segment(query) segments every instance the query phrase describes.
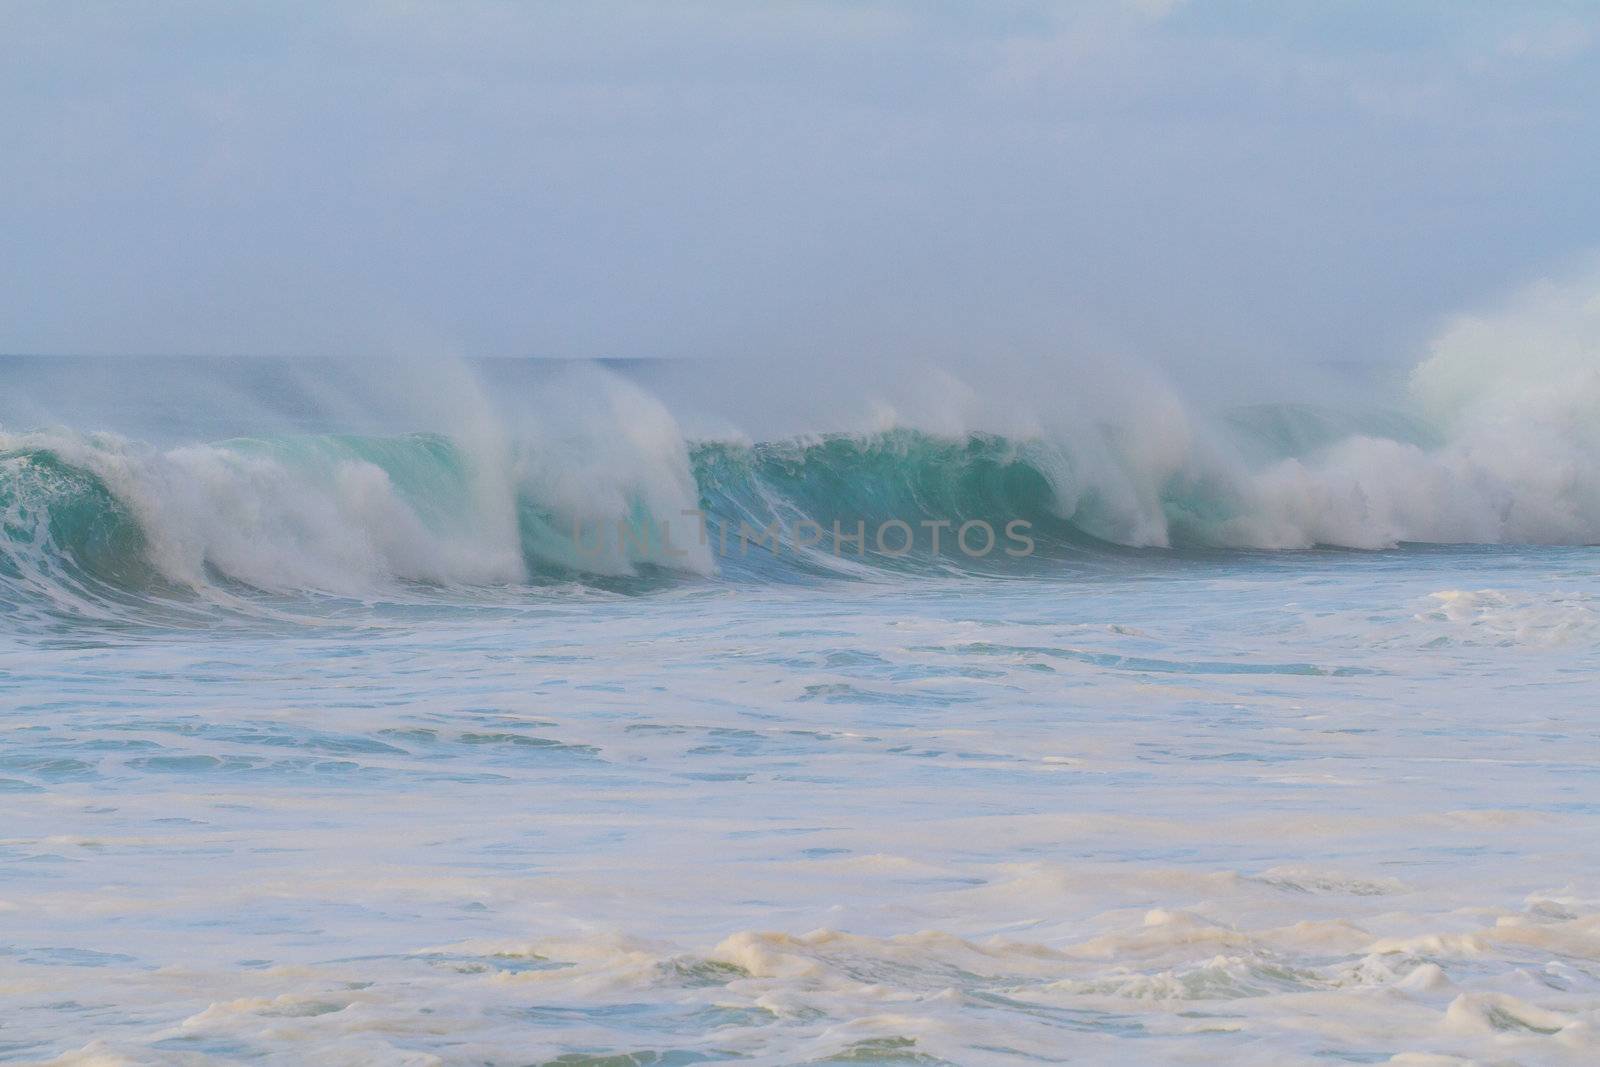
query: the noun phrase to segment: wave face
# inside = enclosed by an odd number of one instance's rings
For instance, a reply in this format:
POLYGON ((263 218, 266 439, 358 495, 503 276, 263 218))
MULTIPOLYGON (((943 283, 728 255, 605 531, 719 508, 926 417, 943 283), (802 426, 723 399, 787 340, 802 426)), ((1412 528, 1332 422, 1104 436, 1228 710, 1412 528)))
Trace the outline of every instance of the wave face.
MULTIPOLYGON (((680 580, 810 581, 822 576, 888 578, 909 573, 1044 573, 1137 550, 1387 549, 1408 544, 1600 544, 1600 278, 1534 288, 1492 314, 1460 318, 1438 337, 1394 411, 1350 414, 1312 405, 1261 405, 1206 419, 1162 387, 1128 383, 1097 397, 1089 379, 994 381, 987 397, 946 373, 918 375, 939 402, 920 416, 880 406, 872 430, 751 441, 735 432, 688 434, 664 401, 625 375, 588 365, 533 374, 520 390, 497 389, 455 364, 414 379, 385 371, 383 384, 436 432, 327 433, 295 424, 214 443, 159 446, 128 436, 60 430, 0 434, 0 604, 10 609, 115 617, 128 606, 250 600, 252 594, 386 597, 398 589, 499 589, 567 583, 637 592, 680 580), (1033 395, 1002 404, 1007 388, 1033 395)), ((234 403, 298 413, 319 396, 331 426, 364 425, 330 377, 269 382, 252 366, 248 377, 168 403, 160 422, 191 411, 198 427, 234 403)), ((83 375, 39 389, 38 395, 74 394, 83 375)))
POLYGON ((686 442, 642 465, 629 455, 573 466, 528 445, 489 455, 443 435, 288 435, 161 450, 109 435, 41 433, 0 437, 0 596, 12 609, 41 600, 78 613, 101 611, 130 596, 236 595, 246 590, 367 596, 399 583, 419 587, 504 586, 578 581, 649 586, 681 576, 777 581, 937 570, 976 573, 1112 555, 1131 547, 1271 549, 1332 545, 1367 548, 1407 541, 1585 540, 1595 538, 1600 516, 1584 510, 1579 472, 1568 471, 1539 508, 1517 505, 1457 448, 1352 432, 1325 412, 1298 408, 1252 409, 1235 417, 1230 457, 1219 448, 1158 479, 1104 443, 1088 458, 1051 441, 982 434, 944 436, 904 429, 763 443, 686 442), (1253 466, 1229 466, 1247 451, 1266 458, 1253 466), (1362 470, 1386 472, 1388 483, 1361 478, 1362 470))
POLYGON ((537 453, 512 451, 497 468, 459 442, 431 433, 387 437, 299 435, 160 450, 107 435, 32 434, 0 438, 0 596, 13 609, 39 598, 81 612, 131 594, 310 592, 363 596, 400 582, 421 586, 500 586, 581 580, 662 581, 674 575, 780 580, 821 574, 968 566, 982 570, 981 544, 973 531, 974 555, 953 551, 958 526, 973 521, 992 524, 999 538, 1007 522, 1024 519, 1047 550, 1089 546, 1094 539, 1057 514, 1048 449, 987 436, 954 439, 897 431, 753 445, 713 442, 684 446, 688 476, 680 486, 565 471, 537 453), (909 553, 896 538, 881 552, 872 534, 890 519, 915 527, 909 553), (828 542, 834 525, 867 535, 834 555, 828 542), (933 552, 925 520, 949 523, 940 553, 933 552), (818 544, 796 545, 794 531, 807 520, 816 524, 818 544))

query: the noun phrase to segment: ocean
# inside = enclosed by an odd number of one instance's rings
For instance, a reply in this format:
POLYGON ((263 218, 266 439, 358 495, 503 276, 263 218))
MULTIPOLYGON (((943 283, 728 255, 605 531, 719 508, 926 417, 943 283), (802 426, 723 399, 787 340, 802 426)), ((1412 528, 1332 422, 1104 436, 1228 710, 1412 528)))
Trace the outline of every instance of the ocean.
POLYGON ((842 428, 692 409, 709 379, 691 366, 512 364, 389 367, 261 361, 11 359, 0 364, 0 1061, 69 1064, 1202 1064, 1593 1064, 1600 1051, 1600 726, 1594 677, 1600 643, 1600 485, 1595 368, 1425 364, 1394 405, 1251 404, 1210 413, 1155 402, 1042 421, 952 420, 907 411, 842 428))

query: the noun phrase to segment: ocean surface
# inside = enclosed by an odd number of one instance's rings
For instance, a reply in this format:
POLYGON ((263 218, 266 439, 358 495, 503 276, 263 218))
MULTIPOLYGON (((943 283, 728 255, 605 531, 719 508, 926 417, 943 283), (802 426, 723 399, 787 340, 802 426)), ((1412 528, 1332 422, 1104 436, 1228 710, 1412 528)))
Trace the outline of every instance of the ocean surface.
POLYGON ((908 411, 854 429, 730 428, 728 412, 691 411, 682 369, 456 365, 389 373, 264 362, 0 360, 0 1062, 73 1064, 1161 1064, 1592 1064, 1600 1061, 1600 461, 1594 365, 1504 369, 1445 353, 1419 369, 1416 402, 1355 410, 1295 403, 1203 413, 1163 406, 1025 426, 908 411), (1025 522, 1027 553, 953 551, 951 530, 1025 522), (907 553, 880 551, 873 532, 898 519, 915 534, 907 553), (739 524, 783 534, 777 547, 718 543, 739 524), (923 523, 951 523, 937 553, 923 523), (866 544, 831 542, 862 523, 866 544))

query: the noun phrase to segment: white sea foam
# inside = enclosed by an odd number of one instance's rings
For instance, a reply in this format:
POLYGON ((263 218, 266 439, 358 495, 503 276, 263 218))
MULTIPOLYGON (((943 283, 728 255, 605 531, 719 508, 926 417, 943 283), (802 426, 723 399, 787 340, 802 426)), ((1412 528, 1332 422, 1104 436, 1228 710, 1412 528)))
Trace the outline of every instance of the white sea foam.
POLYGON ((36 488, 21 484, 37 453, 89 474, 134 518, 145 560, 171 583, 209 591, 218 576, 268 591, 319 591, 360 595, 382 590, 399 579, 442 584, 508 584, 528 577, 526 551, 518 512, 530 502, 540 510, 542 535, 534 548, 543 562, 601 574, 630 574, 637 563, 650 562, 703 573, 711 569, 708 551, 695 537, 692 519, 681 519, 671 554, 661 540, 631 542, 615 534, 635 512, 676 517, 698 503, 684 442, 669 414, 647 395, 614 375, 584 367, 548 381, 542 410, 522 413, 513 444, 506 428, 474 424, 450 439, 451 455, 434 455, 425 441, 320 436, 223 442, 158 449, 111 434, 81 434, 60 429, 0 435, 10 511, 6 529, 18 532, 33 488, 29 541, 46 536, 37 525, 49 519, 36 488), (593 531, 593 546, 582 552, 573 542, 574 531, 593 531))
MULTIPOLYGON (((0 736, 0 787, 10 791, 0 850, 22 874, 3 886, 0 1006, 18 1059, 119 1062, 550 1062, 578 1055, 661 1058, 737 1054, 758 1065, 925 1056, 957 1063, 1045 1063, 1067 1046, 1085 1063, 1184 1062, 1198 1056, 1261 1064, 1421 1058, 1587 1065, 1600 1012, 1600 870, 1592 855, 1582 645, 1554 643, 1535 656, 1492 642, 1432 641, 1443 621, 1411 619, 1415 606, 1483 564, 1473 552, 1427 554, 1403 571, 1340 553, 1310 558, 1294 583, 1235 559, 1081 585, 939 579, 887 602, 876 584, 675 591, 624 600, 561 595, 451 615, 387 605, 405 624, 381 628, 365 617, 263 635, 252 630, 3 647, 9 729, 0 736), (1358 625, 1377 612, 1378 653, 1358 625)), ((1539 602, 1542 585, 1505 574, 1501 594, 1539 602)), ((1538 576, 1554 554, 1508 552, 1538 576)))
MULTIPOLYGON (((1025 464, 1050 486, 1048 510, 1087 534, 1129 545, 1199 545, 1276 549, 1329 545, 1383 549, 1403 542, 1584 544, 1600 541, 1600 298, 1600 275, 1536 286, 1495 311, 1459 319, 1442 332, 1412 377, 1412 403, 1425 419, 1429 440, 1377 435, 1352 426, 1278 461, 1250 460, 1238 433, 1204 418, 1156 380, 1097 384, 1088 397, 996 374, 981 390, 937 368, 905 368, 906 381, 862 382, 862 397, 878 395, 867 431, 906 425, 933 436, 884 445, 859 436, 859 455, 829 454, 821 439, 778 453, 722 519, 732 523, 747 506, 773 516, 835 518, 815 491, 828 486, 842 504, 878 498, 901 511, 877 519, 965 519, 916 511, 931 486, 946 495, 965 485, 971 459, 938 443, 979 431, 1013 435, 992 461, 1025 464), (939 382, 937 404, 911 385, 939 382)), ((40 539, 18 511, 25 451, 45 452, 97 479, 138 523, 148 562, 170 581, 198 589, 218 575, 264 589, 368 594, 398 580, 450 584, 511 584, 550 567, 602 575, 629 575, 644 563, 704 576, 719 566, 694 517, 705 491, 729 489, 693 461, 684 433, 664 402, 618 374, 587 365, 551 368, 516 396, 490 396, 483 381, 457 363, 370 385, 373 398, 444 434, 453 455, 398 454, 395 438, 277 437, 156 449, 129 438, 62 430, 0 436, 8 536, 40 539)), ((1293 435, 1301 412, 1281 415, 1293 435)), ((1016 514, 983 515, 1003 525, 1016 514)))
POLYGON ((1591 595, 1569 592, 1534 593, 1485 589, 1481 590, 1446 590, 1430 594, 1430 604, 1416 615, 1417 620, 1443 632, 1452 640, 1473 644, 1553 646, 1600 643, 1600 604, 1591 595))

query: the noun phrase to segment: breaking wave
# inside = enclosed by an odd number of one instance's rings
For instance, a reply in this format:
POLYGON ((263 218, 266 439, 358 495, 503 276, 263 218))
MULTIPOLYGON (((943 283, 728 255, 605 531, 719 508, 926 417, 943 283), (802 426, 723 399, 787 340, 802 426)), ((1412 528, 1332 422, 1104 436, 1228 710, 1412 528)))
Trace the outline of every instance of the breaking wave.
POLYGON ((79 615, 110 612, 128 598, 218 596, 254 591, 367 596, 392 587, 504 587, 573 582, 646 588, 687 579, 785 581, 943 571, 991 573, 1148 550, 1386 549, 1409 544, 1600 544, 1600 303, 1582 283, 1533 289, 1493 315, 1458 320, 1438 338, 1394 413, 1351 415, 1308 405, 1263 405, 1206 420, 1167 396, 1139 397, 1144 407, 999 433, 981 427, 925 429, 904 418, 872 431, 765 440, 689 438, 661 400, 615 373, 588 368, 535 415, 491 421, 478 410, 463 433, 287 433, 161 448, 121 436, 60 429, 0 434, 0 602, 11 608, 46 603, 79 615), (963 527, 979 531, 956 548, 963 527))

